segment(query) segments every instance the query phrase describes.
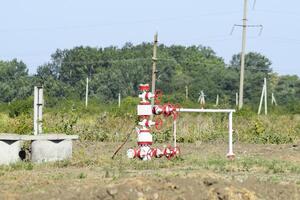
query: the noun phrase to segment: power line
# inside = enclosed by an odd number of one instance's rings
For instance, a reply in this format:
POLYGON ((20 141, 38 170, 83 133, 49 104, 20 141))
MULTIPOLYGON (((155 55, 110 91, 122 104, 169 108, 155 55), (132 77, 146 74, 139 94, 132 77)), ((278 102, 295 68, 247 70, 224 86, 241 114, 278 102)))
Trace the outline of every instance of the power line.
POLYGON ((262 9, 258 9, 254 11, 256 12, 267 13, 279 15, 292 15, 298 17, 300 17, 299 12, 288 11, 276 10, 262 9))
POLYGON ((64 30, 89 29, 95 29, 103 27, 116 26, 126 25, 135 24, 140 24, 156 22, 172 21, 185 20, 196 20, 200 17, 221 16, 235 14, 240 13, 240 11, 229 11, 225 12, 215 12, 201 13, 196 16, 184 16, 178 17, 162 18, 148 19, 140 20, 128 21, 124 21, 105 23, 100 24, 84 25, 66 25, 62 26, 44 27, 21 28, 4 29, 0 29, 0 32, 21 32, 42 31, 64 30))

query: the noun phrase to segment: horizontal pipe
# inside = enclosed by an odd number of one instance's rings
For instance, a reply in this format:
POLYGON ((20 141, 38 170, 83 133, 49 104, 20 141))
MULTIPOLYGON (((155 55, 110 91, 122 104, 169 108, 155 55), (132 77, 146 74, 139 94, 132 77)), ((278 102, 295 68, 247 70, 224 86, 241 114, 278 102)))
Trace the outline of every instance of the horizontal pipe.
POLYGON ((192 112, 207 113, 231 113, 236 111, 233 109, 195 109, 183 108, 179 108, 177 109, 176 110, 176 111, 181 112, 192 112))

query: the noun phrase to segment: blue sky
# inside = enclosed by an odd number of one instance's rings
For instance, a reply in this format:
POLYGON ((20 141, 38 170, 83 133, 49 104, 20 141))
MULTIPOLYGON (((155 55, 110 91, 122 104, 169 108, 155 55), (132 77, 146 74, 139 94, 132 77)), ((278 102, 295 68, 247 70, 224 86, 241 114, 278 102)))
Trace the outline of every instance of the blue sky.
MULTIPOLYGON (((241 48, 241 28, 235 28, 233 35, 229 34, 233 25, 242 23, 243 0, 211 0, 207 1, 193 0, 153 0, 149 1, 137 0, 118 1, 114 0, 105 1, 97 0, 11 0, 1 2, 0 21, 0 60, 7 60, 17 58, 23 60, 29 68, 31 73, 35 73, 37 66, 49 61, 52 53, 58 48, 63 49, 81 45, 99 47, 103 47, 112 45, 121 46, 126 42, 137 44, 145 41, 152 42, 154 33, 157 31, 159 35, 159 42, 168 45, 176 44, 185 45, 203 45, 212 47, 218 55, 224 58, 227 64, 233 54, 240 52, 241 48)), ((300 26, 298 22, 300 18, 300 1, 294 0, 257 0, 254 11, 252 8, 254 0, 248 0, 249 5, 248 24, 262 24, 264 28, 262 35, 258 36, 259 30, 255 28, 248 28, 247 46, 245 50, 260 52, 273 61, 272 69, 280 74, 296 74, 300 76, 300 69, 298 60, 300 45, 300 26)))

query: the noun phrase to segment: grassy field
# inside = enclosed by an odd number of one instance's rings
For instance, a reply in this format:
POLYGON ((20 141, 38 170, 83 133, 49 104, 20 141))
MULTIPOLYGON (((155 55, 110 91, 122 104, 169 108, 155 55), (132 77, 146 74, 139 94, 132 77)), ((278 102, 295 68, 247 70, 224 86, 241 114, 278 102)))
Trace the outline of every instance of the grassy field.
POLYGON ((232 161, 226 159, 227 144, 222 143, 204 143, 198 142, 189 144, 185 143, 179 144, 183 153, 180 157, 169 160, 162 158, 146 162, 138 160, 128 160, 125 155, 126 149, 136 144, 132 142, 128 143, 120 152, 114 160, 110 159, 119 143, 113 142, 93 142, 79 141, 75 143, 73 159, 66 161, 43 164, 19 163, 9 166, 0 166, 0 199, 123 199, 296 199, 300 198, 300 147, 296 144, 274 145, 251 144, 235 143, 236 160, 232 161))
MULTIPOLYGON (((148 162, 127 159, 126 150, 131 147, 136 147, 136 133, 132 134, 128 142, 115 158, 111 159, 112 154, 136 124, 137 119, 132 106, 134 102, 119 109, 108 105, 106 109, 100 108, 78 109, 67 108, 46 109, 43 122, 45 133, 53 132, 69 134, 78 134, 81 139, 74 144, 73 158, 71 160, 52 163, 36 164, 25 162, 15 164, 8 166, 0 166, 0 199, 147 199, 259 199, 300 199, 300 115, 294 114, 272 114, 268 116, 258 116, 252 112, 234 113, 234 151, 236 155, 235 160, 231 161, 226 159, 228 137, 227 116, 216 114, 180 114, 178 122, 178 132, 177 141, 182 152, 180 157, 169 160, 165 158, 155 159, 148 162)), ((32 124, 31 113, 22 112, 16 116, 11 116, 9 112, 1 112, 0 125, 1 132, 12 132, 26 135, 32 131, 32 124)), ((172 142, 172 119, 164 119, 163 129, 154 132, 155 147, 161 147, 172 142)))

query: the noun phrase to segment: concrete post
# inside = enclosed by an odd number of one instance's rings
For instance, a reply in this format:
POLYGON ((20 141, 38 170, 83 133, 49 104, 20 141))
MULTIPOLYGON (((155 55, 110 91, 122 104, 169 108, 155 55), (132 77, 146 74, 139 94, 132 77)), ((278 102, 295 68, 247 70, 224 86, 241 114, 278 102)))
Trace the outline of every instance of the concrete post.
POLYGON ((44 104, 43 97, 43 87, 41 86, 35 86, 34 89, 34 135, 37 135, 42 133, 42 116, 43 102, 44 104))

